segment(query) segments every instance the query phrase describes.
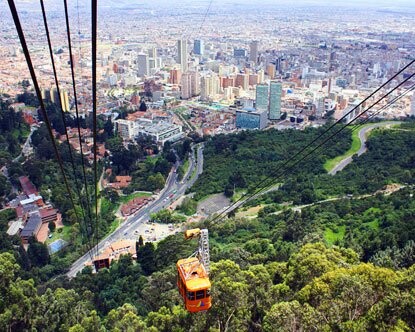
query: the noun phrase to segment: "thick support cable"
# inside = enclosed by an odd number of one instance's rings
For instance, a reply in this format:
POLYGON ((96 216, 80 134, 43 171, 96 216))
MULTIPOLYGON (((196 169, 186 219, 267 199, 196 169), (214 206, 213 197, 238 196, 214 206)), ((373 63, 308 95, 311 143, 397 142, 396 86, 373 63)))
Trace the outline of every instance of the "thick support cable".
POLYGON ((12 15, 13 19, 22 47, 29 70, 34 86, 35 91, 40 104, 41 111, 44 117, 48 132, 51 139, 56 158, 57 158, 64 182, 67 191, 78 222, 81 226, 79 216, 76 210, 72 194, 66 177, 64 168, 63 163, 56 144, 55 139, 53 135, 52 129, 46 110, 36 76, 24 35, 20 22, 16 7, 13 0, 8 0, 9 7, 12 15))
MULTIPOLYGON (((85 213, 82 201, 81 200, 81 194, 79 186, 78 179, 76 173, 76 169, 73 156, 72 149, 70 144, 66 121, 63 106, 57 74, 50 37, 47 20, 46 13, 43 0, 40 0, 41 7, 45 30, 47 38, 48 45, 49 51, 53 72, 55 84, 58 96, 61 109, 61 116, 64 128, 66 140, 68 145, 70 159, 72 167, 74 182, 75 180, 75 186, 78 196, 78 201, 81 207, 81 212, 83 217, 84 223, 79 225, 82 231, 83 224, 85 227, 85 232, 86 240, 88 240, 88 236, 87 234, 85 213)), ((79 120, 78 122, 78 129, 79 127, 79 120)))
POLYGON ((92 94, 93 116, 93 139, 94 161, 94 177, 95 199, 95 213, 96 221, 95 234, 96 238, 97 246, 96 250, 98 255, 98 185, 97 162, 97 98, 96 87, 97 83, 96 74, 96 64, 97 42, 97 0, 91 0, 91 10, 92 32, 91 30, 92 38, 92 94))
MULTIPOLYGON (((72 46, 70 28, 68 10, 67 4, 67 0, 63 0, 64 2, 65 15, 67 35, 69 52, 69 57, 70 61, 72 82, 74 97, 75 104, 76 116, 78 135, 78 141, 80 146, 81 162, 83 173, 83 180, 85 189, 86 197, 87 208, 89 219, 88 225, 91 227, 92 218, 91 213, 90 200, 88 188, 83 151, 81 136, 80 127, 79 115, 77 93, 76 86, 74 69, 73 60, 72 46)), ((89 240, 88 228, 86 228, 87 236, 89 240)))

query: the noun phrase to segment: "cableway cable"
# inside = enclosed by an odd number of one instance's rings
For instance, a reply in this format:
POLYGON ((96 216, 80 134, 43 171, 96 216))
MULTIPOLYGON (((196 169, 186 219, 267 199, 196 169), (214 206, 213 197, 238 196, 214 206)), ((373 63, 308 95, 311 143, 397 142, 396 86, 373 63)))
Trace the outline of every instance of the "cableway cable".
MULTIPOLYGON (((80 146, 81 162, 82 169, 83 173, 83 179, 86 197, 86 202, 88 214, 89 220, 88 218, 88 223, 86 231, 88 240, 89 242, 88 230, 88 226, 91 227, 92 218, 91 213, 90 199, 87 180, 82 143, 81 137, 80 124, 78 105, 77 92, 75 78, 74 65, 74 61, 72 49, 71 32, 70 28, 68 11, 67 0, 63 0, 64 4, 65 16, 66 27, 68 43, 69 53, 69 58, 71 69, 71 74, 75 106, 76 116, 78 135, 78 142, 80 146)), ((91 247, 88 249, 90 250, 93 248, 91 247)))
POLYGON ((97 42, 97 0, 92 0, 91 3, 92 9, 91 7, 92 41, 92 85, 93 125, 93 136, 94 164, 94 177, 95 199, 95 211, 96 223, 95 227, 96 251, 98 256, 98 185, 97 162, 97 97, 96 88, 97 84, 96 73, 96 64, 97 42))
MULTIPOLYGON (((84 222, 80 224, 80 228, 84 227, 86 234, 87 235, 87 229, 84 203, 82 202, 80 188, 77 175, 76 174, 76 169, 73 156, 72 149, 69 138, 65 116, 59 84, 53 53, 50 36, 47 20, 46 13, 43 0, 40 0, 41 7, 44 24, 48 45, 51 61, 56 89, 59 99, 62 122, 64 127, 66 140, 67 142, 69 153, 73 174, 73 179, 75 182, 75 188, 78 195, 78 201, 80 205, 82 215, 84 222)), ((88 235, 85 239, 89 242, 88 235)), ((81 153, 81 158, 83 158, 82 151, 81 153)), ((79 120, 78 122, 78 130, 79 128, 79 120)))
POLYGON ((13 0, 8 0, 9 7, 12 15, 13 19, 25 57, 29 70, 33 83, 36 94, 40 104, 40 108, 46 124, 47 128, 53 147, 62 175, 67 192, 76 216, 77 222, 81 225, 80 219, 78 214, 76 210, 74 201, 65 172, 63 162, 59 153, 52 130, 52 128, 46 110, 36 76, 27 45, 23 30, 21 26, 20 21, 16 7, 13 0))

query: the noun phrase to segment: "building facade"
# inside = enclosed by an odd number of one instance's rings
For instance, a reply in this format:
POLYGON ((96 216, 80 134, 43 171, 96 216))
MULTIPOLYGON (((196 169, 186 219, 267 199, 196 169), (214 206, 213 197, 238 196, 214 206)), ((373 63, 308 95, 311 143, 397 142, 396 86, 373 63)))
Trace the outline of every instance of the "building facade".
POLYGON ((188 69, 187 54, 188 56, 187 45, 187 41, 181 39, 177 41, 178 56, 177 57, 177 63, 180 64, 181 68, 183 73, 187 71, 188 69))
POLYGON ((261 84, 256 86, 256 91, 255 106, 257 110, 268 110, 269 91, 269 87, 268 84, 261 84))
POLYGON ((264 129, 267 124, 267 111, 263 110, 257 111, 252 108, 247 108, 236 111, 236 127, 240 129, 264 129))
POLYGON ((269 119, 272 120, 276 120, 280 119, 281 115, 281 103, 282 85, 281 83, 273 81, 271 81, 270 85, 269 106, 269 119))
POLYGON ((204 44, 203 40, 195 40, 194 43, 194 54, 199 55, 203 55, 204 53, 204 44))

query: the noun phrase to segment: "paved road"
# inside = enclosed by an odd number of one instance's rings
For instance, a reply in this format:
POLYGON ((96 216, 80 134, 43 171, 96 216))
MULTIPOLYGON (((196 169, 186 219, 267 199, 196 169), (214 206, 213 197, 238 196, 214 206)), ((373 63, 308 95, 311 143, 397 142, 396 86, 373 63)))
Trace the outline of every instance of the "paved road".
MULTIPOLYGON (((177 199, 184 194, 187 189, 190 188, 197 179, 198 175, 201 174, 203 166, 203 145, 199 144, 196 148, 192 148, 192 158, 190 158, 189 166, 189 170, 185 175, 183 181, 179 182, 177 178, 177 170, 179 163, 175 164, 166 181, 166 185, 155 200, 134 215, 125 220, 117 230, 99 242, 97 248, 94 248, 94 254, 97 250, 101 251, 111 243, 132 235, 137 226, 143 223, 149 219, 151 213, 154 213, 166 207, 171 204, 171 202, 177 199), (197 151, 197 164, 193 161, 195 160, 194 155, 196 149, 197 151), (195 167, 197 167, 197 174, 192 177, 195 167)), ((90 256, 88 252, 72 264, 73 265, 67 274, 69 278, 73 277, 84 268, 85 264, 90 261, 90 256)))
MULTIPOLYGON (((360 156, 367 151, 366 141, 367 141, 368 132, 375 128, 382 127, 387 127, 401 123, 401 122, 397 121, 395 122, 393 121, 390 121, 386 122, 376 123, 365 127, 361 129, 360 130, 358 134, 359 138, 361 142, 361 146, 359 150, 357 151, 357 155, 360 156)), ((338 172, 344 169, 347 165, 351 163, 353 159, 353 155, 348 157, 347 157, 339 162, 329 173, 330 175, 334 175, 338 172)))
POLYGON ((22 147, 21 153, 15 158, 11 161, 16 162, 17 162, 22 155, 26 156, 32 152, 31 141, 31 137, 34 131, 38 129, 38 127, 36 126, 31 126, 30 131, 30 133, 22 147))

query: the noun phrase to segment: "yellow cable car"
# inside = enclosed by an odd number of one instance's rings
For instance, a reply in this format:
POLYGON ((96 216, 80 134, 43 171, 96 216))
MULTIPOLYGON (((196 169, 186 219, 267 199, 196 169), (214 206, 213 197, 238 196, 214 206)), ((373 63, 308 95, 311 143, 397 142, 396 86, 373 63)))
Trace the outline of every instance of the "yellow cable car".
POLYGON ((189 312, 196 312, 208 310, 211 306, 211 293, 210 295, 211 284, 209 278, 209 264, 210 266, 209 255, 208 232, 206 229, 194 229, 185 232, 185 238, 190 239, 195 237, 199 237, 199 249, 197 253, 197 257, 192 257, 184 259, 180 259, 177 263, 178 276, 177 283, 178 289, 184 301, 185 307, 189 312))

